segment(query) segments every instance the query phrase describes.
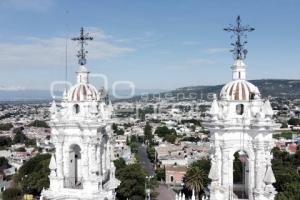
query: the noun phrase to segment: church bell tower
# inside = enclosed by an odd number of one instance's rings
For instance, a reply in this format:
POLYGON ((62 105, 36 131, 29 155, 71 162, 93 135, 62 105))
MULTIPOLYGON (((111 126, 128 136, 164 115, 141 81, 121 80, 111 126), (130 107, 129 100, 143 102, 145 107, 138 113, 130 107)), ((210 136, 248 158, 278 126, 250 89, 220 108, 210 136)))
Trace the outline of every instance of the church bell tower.
POLYGON ((78 41, 81 47, 78 52, 79 64, 79 68, 77 72, 77 83, 64 93, 64 96, 60 106, 56 105, 54 100, 50 108, 51 118, 50 124, 51 128, 51 140, 55 147, 55 154, 52 155, 49 167, 51 172, 49 177, 50 181, 50 187, 42 191, 42 199, 51 200, 61 199, 66 200, 111 200, 115 199, 115 190, 120 183, 115 177, 115 167, 111 159, 110 136, 111 138, 110 120, 112 113, 112 108, 111 103, 106 101, 106 93, 100 92, 92 85, 89 82, 89 72, 86 67, 86 52, 83 46, 87 40, 92 40, 93 38, 84 33, 84 29, 81 27, 81 32, 79 37, 72 39, 78 41))
POLYGON ((204 126, 210 131, 211 147, 211 167, 209 177, 212 181, 210 187, 210 200, 235 200, 239 199, 258 200, 274 200, 276 192, 272 184, 276 181, 271 166, 272 155, 271 151, 274 146, 272 135, 275 129, 279 128, 273 119, 273 111, 268 99, 262 99, 258 88, 254 85, 246 80, 246 66, 244 62, 247 51, 244 47, 247 41, 241 41, 246 32, 252 32, 254 29, 248 26, 242 26, 240 18, 238 16, 236 27, 232 26, 223 30, 233 32, 236 42, 232 44, 234 48, 232 51, 234 55, 234 63, 232 67, 232 80, 223 87, 220 94, 220 98, 214 97, 208 116, 204 121, 204 126))

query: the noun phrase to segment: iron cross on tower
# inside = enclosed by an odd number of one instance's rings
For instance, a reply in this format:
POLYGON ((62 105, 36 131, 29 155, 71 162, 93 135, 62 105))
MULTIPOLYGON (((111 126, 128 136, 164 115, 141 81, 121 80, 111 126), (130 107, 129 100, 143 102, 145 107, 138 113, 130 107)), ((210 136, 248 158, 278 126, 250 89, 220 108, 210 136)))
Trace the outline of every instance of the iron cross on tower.
POLYGON ((239 15, 236 20, 236 26, 234 26, 230 24, 230 27, 226 28, 224 28, 224 31, 230 32, 234 32, 233 33, 232 37, 236 37, 236 39, 235 43, 231 43, 231 44, 234 48, 230 51, 233 52, 234 58, 235 59, 245 59, 248 51, 247 50, 244 46, 248 43, 247 42, 246 40, 243 41, 242 39, 247 37, 247 32, 251 32, 256 30, 248 25, 244 26, 241 25, 241 19, 239 15))
POLYGON ((81 65, 85 65, 86 63, 86 54, 89 52, 85 50, 84 45, 87 45, 87 42, 85 41, 92 40, 93 40, 93 37, 91 37, 90 38, 89 33, 84 33, 84 28, 82 27, 81 26, 80 35, 79 37, 72 38, 73 41, 78 41, 80 45, 80 50, 78 52, 77 57, 79 58, 78 63, 81 65))

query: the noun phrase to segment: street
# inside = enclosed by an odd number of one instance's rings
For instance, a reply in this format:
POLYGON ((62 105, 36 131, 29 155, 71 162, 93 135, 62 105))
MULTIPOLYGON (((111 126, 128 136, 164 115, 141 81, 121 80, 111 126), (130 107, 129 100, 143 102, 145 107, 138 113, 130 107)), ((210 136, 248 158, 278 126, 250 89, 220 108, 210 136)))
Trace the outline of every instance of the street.
POLYGON ((149 159, 147 155, 146 149, 145 146, 143 146, 140 142, 138 148, 138 153, 137 155, 139 160, 143 166, 145 170, 146 171, 148 176, 154 176, 155 174, 153 167, 153 165, 149 159))
MULTIPOLYGON (((138 158, 143 166, 149 177, 150 176, 155 176, 155 172, 153 168, 153 165, 149 159, 147 155, 146 148, 140 143, 139 142, 138 151, 138 155, 137 153, 138 158)), ((160 181, 157 191, 159 194, 157 198, 157 200, 173 200, 175 199, 174 192, 169 191, 168 187, 165 183, 161 182, 160 181)))

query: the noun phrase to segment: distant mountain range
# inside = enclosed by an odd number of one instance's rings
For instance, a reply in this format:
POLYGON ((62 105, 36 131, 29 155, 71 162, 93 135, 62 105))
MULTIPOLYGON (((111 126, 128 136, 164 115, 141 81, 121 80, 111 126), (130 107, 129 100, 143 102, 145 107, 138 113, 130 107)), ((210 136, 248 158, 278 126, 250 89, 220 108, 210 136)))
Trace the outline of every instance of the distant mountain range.
MULTIPOLYGON (((125 98, 130 96, 131 90, 118 90, 116 93, 122 98, 132 101, 139 100, 147 96, 142 94, 149 94, 148 97, 157 97, 159 96, 163 98, 166 97, 170 98, 174 97, 178 97, 182 99, 191 97, 199 99, 207 99, 207 97, 214 93, 219 95, 221 88, 222 90, 223 85, 215 85, 211 86, 198 86, 184 87, 169 91, 166 91, 158 89, 135 89, 135 97, 131 98, 125 98)), ((293 99, 300 98, 300 80, 271 79, 265 79, 261 80, 248 80, 252 83, 258 87, 263 97, 273 96, 274 97, 284 97, 293 99)), ((49 90, 29 90, 25 89, 15 90, 0 90, 0 101, 24 101, 43 100, 50 101, 52 98, 49 90)), ((118 101, 119 99, 114 98, 112 93, 110 90, 111 99, 118 101)), ((62 91, 57 91, 55 95, 60 96, 62 95, 62 91)))
MULTIPOLYGON (((6 88, 2 90, 0 86, 0 101, 6 101, 4 102, 15 101, 21 102, 34 101, 48 101, 52 100, 52 96, 49 90, 44 90, 24 89, 17 89, 15 88, 10 90, 6 88)), ((141 95, 145 93, 158 93, 163 92, 166 90, 154 89, 135 89, 134 95, 141 95)), ((126 98, 130 97, 131 99, 131 90, 124 89, 120 89, 115 92, 119 97, 120 98, 126 98)), ((62 91, 54 91, 55 95, 57 99, 60 99, 63 93, 62 91)), ((109 93, 112 99, 114 99, 113 97, 113 93, 111 90, 109 93)))
MULTIPOLYGON (((253 84, 258 87, 263 97, 267 97, 269 96, 276 97, 287 98, 291 99, 300 98, 300 80, 273 79, 263 79, 261 80, 248 80, 253 84)), ((219 94, 224 84, 223 85, 203 86, 198 86, 184 87, 176 89, 171 91, 160 93, 160 97, 163 99, 164 98, 189 99, 188 98, 204 99, 205 100, 212 96, 212 94, 219 94)), ((149 94, 147 99, 157 98, 158 94, 152 95, 154 94, 149 94)), ((142 99, 147 97, 143 97, 138 96, 132 99, 132 101, 142 99)))

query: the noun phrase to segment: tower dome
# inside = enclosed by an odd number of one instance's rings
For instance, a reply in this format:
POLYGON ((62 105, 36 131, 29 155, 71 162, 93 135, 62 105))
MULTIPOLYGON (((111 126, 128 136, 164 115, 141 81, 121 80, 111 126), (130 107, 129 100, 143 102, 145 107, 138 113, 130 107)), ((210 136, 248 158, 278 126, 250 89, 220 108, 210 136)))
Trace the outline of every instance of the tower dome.
POLYGON ((260 95, 259 89, 251 83, 245 80, 235 80, 226 84, 222 89, 220 95, 221 98, 224 99, 236 101, 248 101, 251 99, 253 99, 259 97, 260 95))
POLYGON ((94 85, 89 84, 85 84, 79 83, 75 85, 69 90, 68 97, 68 101, 82 101, 95 100, 99 100, 99 96, 97 90, 94 85))
POLYGON ((232 78, 233 80, 226 84, 222 89, 220 93, 220 97, 223 99, 237 101, 249 101, 249 100, 258 98, 260 95, 259 89, 256 86, 249 82, 245 80, 246 78, 246 66, 243 61, 243 60, 239 59, 237 61, 236 59, 232 67, 232 78))
POLYGON ((72 87, 70 89, 67 96, 68 101, 80 101, 99 100, 99 95, 97 90, 96 87, 90 84, 89 83, 89 72, 85 66, 83 65, 81 65, 77 73, 77 84, 76 84, 72 87))

